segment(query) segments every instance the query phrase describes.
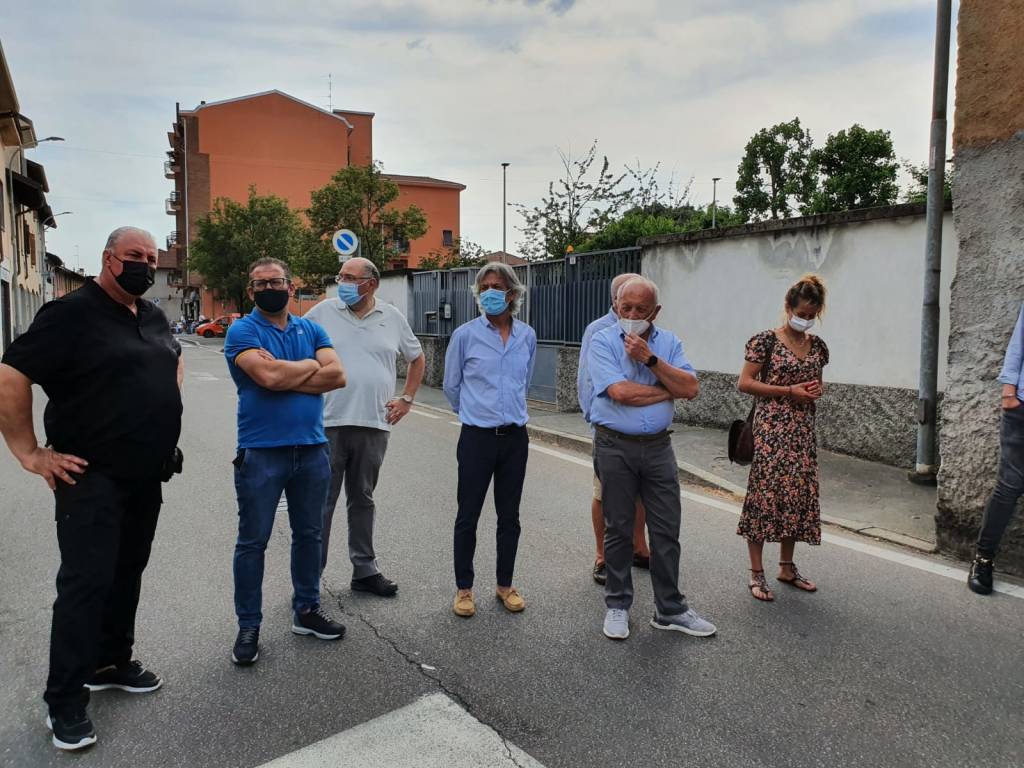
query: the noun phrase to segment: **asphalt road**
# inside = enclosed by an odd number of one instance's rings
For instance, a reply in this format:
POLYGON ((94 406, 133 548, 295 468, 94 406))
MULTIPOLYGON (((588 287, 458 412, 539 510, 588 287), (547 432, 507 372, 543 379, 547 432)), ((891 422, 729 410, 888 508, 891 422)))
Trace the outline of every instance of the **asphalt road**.
MULTIPOLYGON (((376 742, 402 738, 401 729, 371 728, 395 710, 450 699, 544 766, 1016 766, 1024 761, 1024 600, 1008 595, 973 597, 962 582, 835 543, 797 550, 799 565, 821 588, 814 596, 779 588, 774 605, 752 601, 745 587, 745 547, 735 535, 736 517, 721 505, 684 499, 682 584, 693 606, 719 625, 718 637, 700 640, 648 628, 653 602, 647 573, 637 572, 631 639, 617 644, 602 636, 603 594, 589 577, 593 541, 589 523, 590 471, 580 457, 538 446, 531 454, 522 512, 523 528, 516 582, 529 604, 523 615, 509 615, 489 595, 495 517, 490 503, 482 518, 478 556, 478 615, 470 621, 452 616, 451 536, 456 480, 454 417, 415 411, 394 431, 378 490, 378 552, 386 574, 400 583, 400 596, 387 601, 350 592, 348 562, 339 546, 325 576, 325 603, 342 616, 350 631, 340 643, 324 643, 290 634, 287 519, 280 516, 268 553, 264 593, 263 655, 253 669, 237 669, 228 660, 235 632, 230 568, 236 521, 232 473, 235 395, 217 344, 186 348, 185 474, 165 487, 165 503, 139 612, 137 656, 165 677, 165 688, 150 696, 96 693, 90 711, 101 742, 73 759, 50 747, 42 698, 57 558, 50 494, 41 480, 24 474, 4 450, 0 457, 0 766, 166 766, 258 766, 340 733, 372 733, 376 742)), ((444 729, 446 721, 426 715, 420 726, 444 729)), ((478 765, 518 763, 479 758, 478 765)))

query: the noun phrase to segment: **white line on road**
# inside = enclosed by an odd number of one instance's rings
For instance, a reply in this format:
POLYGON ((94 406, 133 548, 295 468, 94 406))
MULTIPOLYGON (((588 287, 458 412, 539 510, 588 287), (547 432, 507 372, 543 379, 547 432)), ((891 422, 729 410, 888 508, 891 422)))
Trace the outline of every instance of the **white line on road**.
MULTIPOLYGON (((969 571, 963 569, 845 537, 829 533, 823 533, 823 540, 828 543, 902 565, 962 582, 966 580, 969 571)), ((741 507, 722 500, 683 490, 680 497, 697 503, 736 515, 741 514, 741 507)), ((592 463, 573 455, 542 446, 531 444, 529 449, 578 465, 592 468, 592 463)), ((994 591, 1024 600, 1024 587, 997 581, 993 586, 994 591)))
POLYGON ((472 716, 444 694, 439 693, 426 696, 413 703, 264 764, 259 768, 333 768, 337 766, 386 766, 393 768, 466 768, 514 764, 526 768, 544 768, 544 766, 514 745, 503 740, 496 731, 472 716))
POLYGON ((456 426, 462 426, 461 422, 457 421, 448 421, 448 424, 456 426))
POLYGON ((421 410, 415 408, 410 410, 410 413, 431 419, 439 420, 441 417, 437 415, 431 414, 421 410))

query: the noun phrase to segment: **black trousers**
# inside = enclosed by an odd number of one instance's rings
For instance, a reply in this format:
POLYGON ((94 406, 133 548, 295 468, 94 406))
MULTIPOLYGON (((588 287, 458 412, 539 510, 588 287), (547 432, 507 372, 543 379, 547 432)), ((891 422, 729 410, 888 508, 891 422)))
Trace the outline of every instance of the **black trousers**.
POLYGON ((136 612, 140 594, 142 574, 148 562, 162 500, 160 479, 132 482, 120 481, 89 470, 72 486, 58 480, 56 498, 56 524, 61 563, 56 582, 57 598, 53 607, 49 675, 44 698, 52 714, 89 701, 89 691, 83 686, 98 668, 131 660, 136 612))
POLYGON ((1002 537, 1014 513, 1018 501, 1024 493, 1024 405, 1015 409, 1004 410, 1002 414, 1000 438, 1000 463, 996 486, 986 506, 977 543, 977 554, 986 558, 994 558, 998 551, 1002 537))
POLYGON ((497 547, 496 584, 511 587, 520 533, 519 509, 528 456, 529 438, 525 427, 511 426, 487 429, 463 425, 457 449, 458 469, 458 510, 454 531, 454 569, 458 589, 471 589, 474 582, 473 558, 475 553, 477 525, 492 476, 494 480, 494 499, 497 515, 496 543, 497 547))

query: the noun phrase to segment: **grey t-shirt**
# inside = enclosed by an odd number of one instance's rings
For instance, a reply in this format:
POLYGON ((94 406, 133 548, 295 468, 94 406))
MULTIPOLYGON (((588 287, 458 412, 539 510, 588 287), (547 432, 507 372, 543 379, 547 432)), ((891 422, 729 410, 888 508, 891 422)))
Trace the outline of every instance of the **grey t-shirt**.
POLYGON ((403 314, 394 306, 378 299, 373 310, 361 319, 336 298, 330 298, 318 304, 305 314, 305 318, 320 324, 328 332, 348 378, 346 387, 325 393, 324 427, 359 426, 387 430, 392 428, 386 421, 385 406, 395 395, 397 354, 401 353, 408 363, 422 356, 422 348, 403 314))

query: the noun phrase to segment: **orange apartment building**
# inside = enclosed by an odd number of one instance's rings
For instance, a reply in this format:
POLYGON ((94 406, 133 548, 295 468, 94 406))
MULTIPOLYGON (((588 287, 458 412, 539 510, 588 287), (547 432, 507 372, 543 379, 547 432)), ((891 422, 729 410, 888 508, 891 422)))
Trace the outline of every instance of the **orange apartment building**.
MULTIPOLYGON (((224 197, 245 203, 251 185, 261 194, 275 194, 287 200, 291 208, 304 211, 310 204, 311 192, 325 185, 339 168, 373 162, 372 113, 343 110, 327 111, 276 90, 215 102, 202 102, 193 110, 176 109, 176 120, 167 136, 170 144, 164 177, 174 180, 174 189, 166 203, 168 214, 175 216, 175 227, 167 239, 168 252, 177 265, 177 286, 182 292, 182 306, 185 317, 214 317, 236 310, 232 302, 217 298, 187 266, 188 246, 199 220, 210 212, 216 199, 224 197)), ((389 267, 415 267, 427 254, 445 250, 459 237, 460 195, 465 185, 429 177, 386 174, 400 187, 399 206, 416 205, 425 212, 429 228, 424 236, 410 242, 389 267)), ((306 297, 292 303, 291 311, 300 315, 322 297, 306 297)))

